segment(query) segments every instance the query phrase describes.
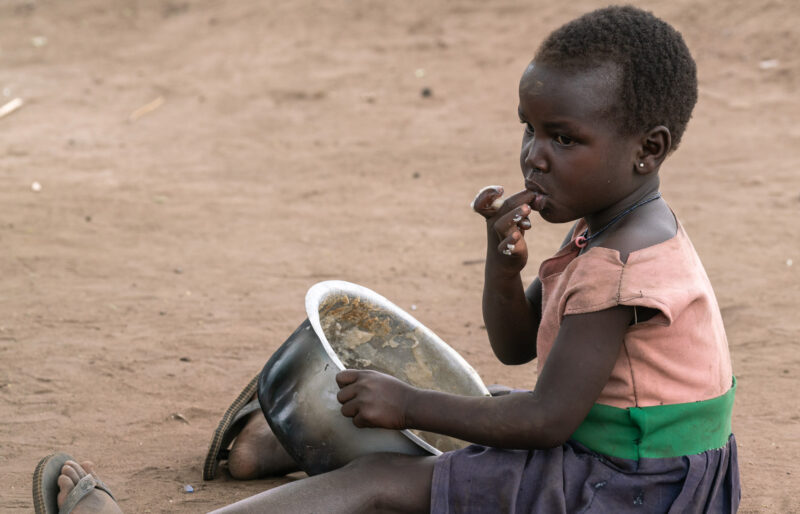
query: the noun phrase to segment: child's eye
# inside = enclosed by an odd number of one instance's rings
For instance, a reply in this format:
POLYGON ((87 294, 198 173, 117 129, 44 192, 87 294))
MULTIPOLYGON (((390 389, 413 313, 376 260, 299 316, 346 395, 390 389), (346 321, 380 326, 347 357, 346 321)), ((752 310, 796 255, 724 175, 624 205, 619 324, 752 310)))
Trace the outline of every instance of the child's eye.
POLYGON ((567 136, 563 135, 557 135, 553 138, 559 145, 564 146, 571 146, 577 143, 575 140, 567 136))

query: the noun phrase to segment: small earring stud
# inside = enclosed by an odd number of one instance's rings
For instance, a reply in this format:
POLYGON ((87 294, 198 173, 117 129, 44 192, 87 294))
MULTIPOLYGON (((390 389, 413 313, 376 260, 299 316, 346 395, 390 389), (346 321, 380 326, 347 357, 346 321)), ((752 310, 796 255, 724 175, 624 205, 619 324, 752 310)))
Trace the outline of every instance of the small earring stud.
POLYGON ((644 166, 644 163, 642 162, 641 162, 637 165, 641 168, 645 167, 644 166))

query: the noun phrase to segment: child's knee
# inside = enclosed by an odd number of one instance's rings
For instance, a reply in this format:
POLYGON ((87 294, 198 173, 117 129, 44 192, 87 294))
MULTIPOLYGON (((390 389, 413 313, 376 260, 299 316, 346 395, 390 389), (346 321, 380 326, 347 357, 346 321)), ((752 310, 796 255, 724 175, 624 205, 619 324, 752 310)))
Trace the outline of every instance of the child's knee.
POLYGON ((359 482, 359 487, 364 486, 369 487, 369 492, 364 498, 371 503, 372 512, 425 512, 429 509, 431 482, 435 457, 416 457, 397 454, 384 453, 365 456, 353 461, 346 466, 353 474, 353 478, 359 482))

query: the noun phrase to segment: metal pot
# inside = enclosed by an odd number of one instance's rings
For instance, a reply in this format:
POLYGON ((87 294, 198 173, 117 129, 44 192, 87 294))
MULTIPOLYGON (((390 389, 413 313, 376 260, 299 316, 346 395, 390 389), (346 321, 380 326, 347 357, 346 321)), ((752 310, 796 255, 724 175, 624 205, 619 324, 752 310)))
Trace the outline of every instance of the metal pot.
POLYGON ((304 471, 311 475, 338 468, 358 457, 377 452, 395 452, 414 455, 437 455, 444 451, 460 448, 468 443, 445 436, 418 431, 358 428, 340 412, 335 375, 343 369, 371 369, 392 375, 416 387, 472 396, 490 396, 488 391, 477 374, 462 357, 432 332, 400 308, 367 288, 343 281, 326 281, 314 285, 305 296, 307 318, 270 358, 260 374, 258 396, 262 409, 273 432, 304 471))

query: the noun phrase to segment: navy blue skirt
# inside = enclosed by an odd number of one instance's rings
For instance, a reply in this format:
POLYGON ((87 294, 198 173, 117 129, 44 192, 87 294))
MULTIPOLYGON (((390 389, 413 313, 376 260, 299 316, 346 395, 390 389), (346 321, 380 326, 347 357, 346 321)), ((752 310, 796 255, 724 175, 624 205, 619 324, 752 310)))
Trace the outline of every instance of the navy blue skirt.
POLYGON ((574 441, 553 449, 543 450, 506 450, 476 445, 440 455, 435 465, 432 487, 431 512, 436 514, 611 513, 732 513, 737 511, 741 495, 735 437, 731 435, 725 447, 689 456, 665 458, 642 458, 637 461, 603 456, 574 441))

